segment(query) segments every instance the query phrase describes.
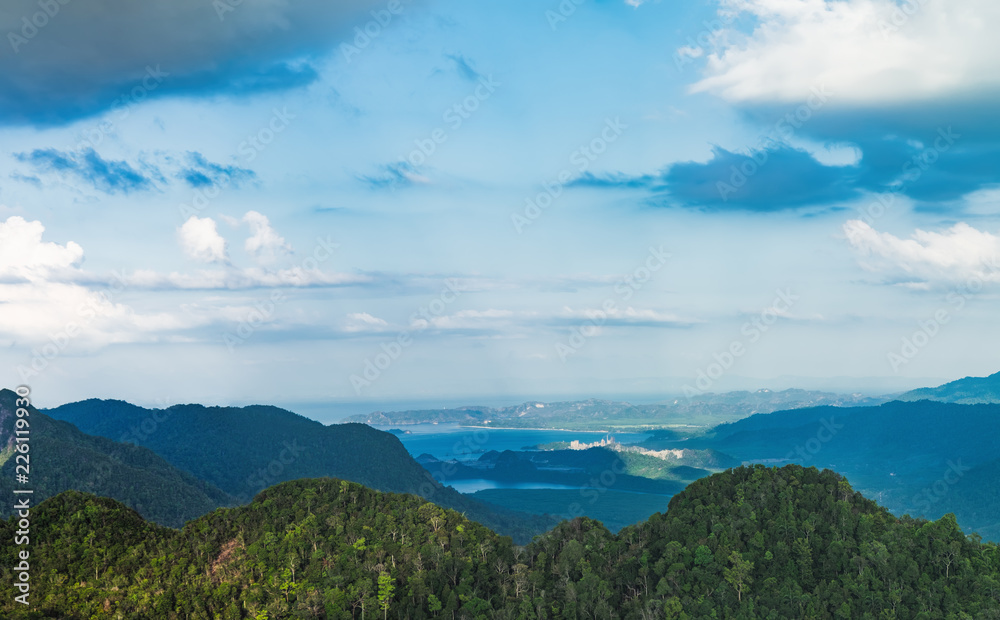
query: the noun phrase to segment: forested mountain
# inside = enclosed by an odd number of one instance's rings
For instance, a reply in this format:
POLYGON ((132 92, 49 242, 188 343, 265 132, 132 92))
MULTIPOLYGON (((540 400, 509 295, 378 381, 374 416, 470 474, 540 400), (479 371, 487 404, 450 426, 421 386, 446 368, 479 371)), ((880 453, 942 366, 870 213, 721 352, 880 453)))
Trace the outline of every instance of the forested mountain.
MULTIPOLYGON (((778 469, 755 466, 731 470, 697 481, 672 499, 668 511, 613 535, 599 523, 584 518, 565 523, 523 548, 477 524, 415 496, 378 493, 352 483, 329 479, 297 480, 268 489, 247 506, 217 510, 176 531, 152 525, 114 501, 75 492, 63 493, 32 510, 32 527, 45 534, 32 539, 32 609, 18 605, 10 578, 0 584, 0 610, 5 618, 239 619, 322 618, 721 618, 1000 619, 1000 548, 965 537, 950 516, 936 522, 897 518, 854 491, 839 474, 791 465, 778 469)), ((0 553, 13 558, 14 520, 0 524, 0 553)))
MULTIPOLYGON (((54 419, 28 406, 30 427, 29 480, 35 502, 71 489, 113 498, 136 510, 146 518, 157 523, 177 527, 220 506, 234 505, 235 499, 211 484, 173 466, 149 449, 85 434, 71 424, 54 419)), ((9 390, 0 390, 0 445, 8 447, 14 436, 14 418, 16 394, 9 390)), ((13 499, 16 462, 9 449, 4 451, 0 460, 0 494, 13 499)), ((13 501, 0 503, 0 515, 6 516, 12 513, 13 501)))
POLYGON ((1000 372, 986 377, 967 377, 932 388, 921 388, 904 393, 896 398, 903 401, 932 400, 964 404, 1000 403, 1000 372))
POLYGON ((746 462, 781 463, 790 462, 827 467, 843 473, 867 493, 878 494, 882 503, 897 512, 935 518, 949 512, 957 513, 961 524, 991 538, 1000 534, 1000 481, 995 463, 987 474, 985 468, 997 458, 996 437, 1000 437, 1000 404, 964 405, 923 400, 915 402, 894 401, 877 407, 843 408, 822 407, 757 415, 715 428, 714 437, 689 442, 694 446, 713 448, 746 462))
POLYGON ((171 463, 220 488, 245 503, 259 491, 276 483, 294 479, 327 476, 346 479, 378 490, 421 495, 439 504, 464 512, 467 516, 523 543, 556 524, 553 518, 517 512, 470 498, 438 483, 415 461, 395 436, 360 424, 325 425, 273 406, 225 407, 206 407, 199 405, 178 405, 163 410, 142 408, 120 401, 89 399, 47 411, 54 417, 71 422, 84 431, 149 448, 171 463))

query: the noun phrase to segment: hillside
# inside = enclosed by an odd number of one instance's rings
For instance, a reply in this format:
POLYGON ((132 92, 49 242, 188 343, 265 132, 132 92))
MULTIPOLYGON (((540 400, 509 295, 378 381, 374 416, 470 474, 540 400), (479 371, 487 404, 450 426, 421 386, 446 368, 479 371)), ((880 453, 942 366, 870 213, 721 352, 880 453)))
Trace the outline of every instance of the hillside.
POLYGON ((152 450, 171 464, 223 489, 244 504, 260 491, 279 482, 303 478, 334 476, 383 491, 418 494, 435 502, 466 513, 470 517, 524 543, 556 523, 552 518, 520 513, 475 500, 437 482, 413 459, 396 436, 359 424, 325 425, 273 406, 209 407, 198 405, 177 405, 164 410, 146 409, 120 401, 91 399, 48 410, 51 416, 71 422, 86 432, 129 442, 152 450))
POLYGON ((904 393, 896 398, 902 401, 931 400, 963 404, 1000 403, 1000 372, 986 377, 967 377, 932 388, 921 388, 904 393))
MULTIPOLYGON (((859 494, 837 473, 791 466, 778 469, 759 467, 734 469, 697 481, 671 501, 667 512, 613 535, 599 523, 585 518, 566 522, 523 549, 489 530, 415 496, 378 493, 355 484, 331 479, 297 480, 268 489, 247 506, 214 511, 178 531, 152 526, 117 502, 71 491, 44 502, 33 511, 33 525, 47 534, 32 542, 32 611, 14 602, 11 579, 0 584, 0 610, 4 617, 116 618, 169 620, 175 618, 413 618, 807 618, 1000 618, 1000 548, 965 538, 951 517, 935 522, 896 518, 859 494)), ((0 553, 13 554, 13 521, 0 523, 0 553)))
MULTIPOLYGON (((235 499, 213 485, 173 466, 148 449, 85 434, 69 423, 56 420, 28 406, 30 429, 30 487, 34 490, 33 501, 37 502, 71 489, 113 498, 136 510, 146 518, 160 524, 177 527, 218 507, 234 505, 235 499)), ((16 394, 8 389, 0 391, 0 445, 8 446, 13 437, 16 394)), ((0 468, 0 493, 13 498, 16 460, 9 457, 0 468)), ((3 502, 0 506, 0 515, 10 515, 14 502, 3 502)))
POLYGON ((743 461, 770 464, 797 463, 831 468, 845 474, 867 493, 880 496, 883 503, 896 512, 935 518, 950 512, 960 515, 964 526, 993 538, 1000 528, 1000 511, 992 511, 989 507, 1000 506, 1000 477, 993 475, 976 475, 971 483, 967 472, 997 459, 995 441, 983 439, 1000 436, 1000 404, 964 405, 923 400, 914 402, 895 401, 875 407, 849 408, 816 408, 763 414, 718 427, 711 438, 691 441, 693 447, 710 447, 743 461))

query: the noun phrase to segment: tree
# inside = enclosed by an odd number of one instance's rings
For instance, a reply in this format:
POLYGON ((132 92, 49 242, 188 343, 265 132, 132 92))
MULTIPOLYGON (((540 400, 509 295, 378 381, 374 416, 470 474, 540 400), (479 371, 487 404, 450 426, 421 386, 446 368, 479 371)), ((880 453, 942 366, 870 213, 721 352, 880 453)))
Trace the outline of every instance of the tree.
POLYGON ((391 604, 394 592, 394 580, 388 572, 383 571, 379 573, 378 584, 378 595, 379 605, 382 609, 384 613, 384 618, 387 618, 387 612, 391 604))
POLYGON ((752 582, 751 574, 753 567, 753 563, 743 559, 739 552, 734 551, 729 555, 729 560, 733 567, 722 570, 725 580, 736 590, 738 597, 738 601, 742 602, 742 594, 752 582))

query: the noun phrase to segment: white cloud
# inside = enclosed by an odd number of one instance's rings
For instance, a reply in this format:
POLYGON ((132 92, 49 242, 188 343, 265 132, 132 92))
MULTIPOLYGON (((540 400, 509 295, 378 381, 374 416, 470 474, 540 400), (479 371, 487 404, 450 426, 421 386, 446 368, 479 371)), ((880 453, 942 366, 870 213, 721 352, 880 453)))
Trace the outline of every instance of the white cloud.
POLYGON ((249 211, 243 216, 243 221, 249 224, 251 231, 251 236, 245 241, 245 250, 263 264, 273 262, 278 256, 291 253, 292 248, 272 227, 267 217, 257 211, 249 211))
POLYGON ((200 218, 192 215, 178 230, 179 241, 184 252, 189 258, 208 263, 228 263, 227 245, 225 240, 218 232, 215 221, 210 218, 200 218))
POLYGON ((644 324, 681 325, 691 325, 694 321, 686 319, 674 314, 651 309, 637 309, 632 307, 620 308, 616 306, 610 310, 595 308, 574 309, 569 307, 564 307, 561 314, 562 318, 612 325, 644 324))
POLYGON ((329 272, 297 266, 286 269, 270 270, 261 268, 202 270, 195 273, 176 273, 164 274, 149 270, 136 270, 128 278, 130 286, 147 289, 218 290, 235 290, 255 288, 306 287, 330 287, 371 282, 371 277, 343 273, 329 272))
MULTIPOLYGON (((1000 24, 1000 4, 992 0, 951 0, 947 2, 916 0, 899 3, 889 0, 722 0, 722 15, 734 11, 749 14, 758 25, 749 36, 728 28, 714 34, 716 48, 707 56, 706 77, 691 87, 696 92, 708 91, 735 102, 801 102, 808 98, 813 87, 824 86, 836 103, 865 104, 934 99, 1000 88, 1000 70, 995 60, 1000 51, 1000 41, 994 33, 1000 24)), ((681 50, 682 55, 695 56, 691 50, 681 50)))
POLYGON ((11 278, 35 281, 48 277, 54 272, 76 268, 83 261, 83 248, 71 240, 65 245, 42 241, 44 226, 38 221, 29 222, 19 216, 11 216, 4 222, 0 222, 0 278, 11 278))
POLYGON ((0 338, 17 343, 40 344, 46 348, 46 356, 51 357, 50 350, 60 352, 71 344, 77 347, 91 348, 116 343, 157 339, 158 333, 190 326, 183 319, 164 313, 142 314, 114 300, 126 286, 124 282, 117 282, 95 291, 76 282, 98 280, 78 268, 84 257, 83 248, 74 242, 63 244, 42 241, 45 228, 39 221, 29 222, 18 216, 13 216, 0 223, 0 308, 0 338))
POLYGON ((384 320, 365 312, 361 313, 352 313, 347 315, 347 321, 345 325, 344 330, 348 332, 359 332, 382 331, 390 325, 384 320))
POLYGON ((974 228, 965 223, 959 223, 943 232, 931 232, 917 229, 910 239, 901 239, 889 233, 880 233, 861 220, 852 220, 845 223, 843 230, 851 246, 859 253, 861 265, 869 271, 881 273, 895 280, 902 280, 910 287, 927 288, 933 285, 964 284, 976 280, 983 282, 1000 282, 1000 237, 974 228))

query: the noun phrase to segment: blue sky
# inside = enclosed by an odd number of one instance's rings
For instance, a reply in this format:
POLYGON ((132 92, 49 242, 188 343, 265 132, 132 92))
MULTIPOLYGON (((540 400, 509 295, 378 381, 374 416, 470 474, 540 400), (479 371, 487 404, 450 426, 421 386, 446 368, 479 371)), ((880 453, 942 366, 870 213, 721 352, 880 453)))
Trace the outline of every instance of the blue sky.
POLYGON ((730 0, 683 3, 631 0, 469 3, 445 1, 243 2, 184 0, 152 6, 115 0, 49 7, 18 0, 0 10, 6 47, 0 62, 0 356, 10 386, 28 382, 42 406, 90 397, 121 398, 144 404, 428 400, 625 396, 645 398, 695 391, 794 386, 880 392, 997 371, 991 346, 1000 336, 993 310, 1000 274, 998 70, 995 36, 1000 9, 984 0, 898 4, 885 0, 730 0))

